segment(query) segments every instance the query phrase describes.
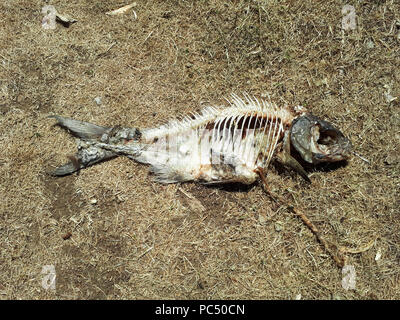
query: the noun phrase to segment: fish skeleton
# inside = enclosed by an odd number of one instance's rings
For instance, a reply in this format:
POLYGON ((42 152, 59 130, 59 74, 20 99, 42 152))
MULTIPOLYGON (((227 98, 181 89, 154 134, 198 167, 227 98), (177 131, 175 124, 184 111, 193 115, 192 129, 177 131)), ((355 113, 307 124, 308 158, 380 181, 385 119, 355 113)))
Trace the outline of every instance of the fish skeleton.
POLYGON ((294 169, 305 179, 309 181, 308 175, 296 158, 292 155, 292 151, 297 152, 303 161, 313 164, 348 160, 352 147, 351 143, 341 132, 328 122, 308 113, 304 107, 278 107, 273 103, 244 94, 243 98, 233 94, 229 100, 229 106, 210 106, 197 113, 193 113, 180 120, 173 120, 161 126, 147 129, 114 127, 105 127, 56 115, 49 116, 57 120, 57 124, 69 130, 77 139, 78 152, 70 158, 71 161, 58 168, 52 173, 56 176, 64 176, 105 160, 124 155, 140 163, 148 164, 156 180, 162 183, 172 183, 194 181, 208 184, 219 183, 235 183, 252 184, 260 175, 266 173, 272 159, 276 157, 284 164, 294 169))

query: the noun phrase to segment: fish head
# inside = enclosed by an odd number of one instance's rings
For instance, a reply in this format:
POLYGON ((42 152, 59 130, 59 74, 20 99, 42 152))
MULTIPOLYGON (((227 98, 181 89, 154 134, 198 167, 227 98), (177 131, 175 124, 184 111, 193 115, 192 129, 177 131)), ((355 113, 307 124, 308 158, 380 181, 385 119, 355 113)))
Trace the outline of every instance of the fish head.
POLYGON ((317 164, 323 162, 334 162, 346 160, 351 156, 352 145, 349 139, 345 137, 341 131, 336 128, 330 123, 315 116, 307 113, 295 119, 292 124, 290 131, 290 140, 291 144, 297 151, 303 160, 311 164, 317 164))

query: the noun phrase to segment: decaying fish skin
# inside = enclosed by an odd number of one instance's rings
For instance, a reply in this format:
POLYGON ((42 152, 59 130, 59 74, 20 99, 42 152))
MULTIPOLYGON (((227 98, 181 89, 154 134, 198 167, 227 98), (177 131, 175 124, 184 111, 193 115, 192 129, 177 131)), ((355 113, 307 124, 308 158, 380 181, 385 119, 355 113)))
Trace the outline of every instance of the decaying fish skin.
POLYGON ((303 159, 308 163, 331 162, 349 159, 351 142, 337 129, 327 122, 307 113, 303 108, 278 107, 274 104, 245 95, 243 99, 233 94, 228 107, 206 107, 202 112, 184 117, 181 121, 175 120, 156 128, 145 129, 116 127, 110 128, 96 125, 55 115, 58 125, 64 127, 77 137, 78 151, 72 161, 56 169, 53 174, 57 176, 67 175, 96 163, 121 155, 126 156, 140 163, 149 164, 156 180, 162 183, 172 183, 190 181, 195 181, 208 184, 234 182, 250 184, 256 181, 260 173, 265 173, 273 157, 277 156, 285 164, 293 168, 308 180, 307 174, 302 167, 291 155, 291 147, 297 150, 303 159))

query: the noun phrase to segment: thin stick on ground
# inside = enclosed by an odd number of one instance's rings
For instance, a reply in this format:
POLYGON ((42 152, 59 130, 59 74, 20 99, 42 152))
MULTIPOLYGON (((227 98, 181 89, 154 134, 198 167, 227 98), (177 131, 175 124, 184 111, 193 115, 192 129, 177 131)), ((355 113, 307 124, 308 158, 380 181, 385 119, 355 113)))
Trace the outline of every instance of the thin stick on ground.
POLYGON ((345 259, 343 256, 335 254, 331 249, 328 243, 322 236, 320 232, 317 228, 309 219, 306 215, 297 209, 291 206, 287 206, 287 209, 292 212, 299 217, 300 217, 303 222, 312 232, 316 237, 318 241, 322 244, 324 248, 331 256, 335 262, 338 267, 342 268, 345 264, 345 259))
POLYGON ((305 214, 298 209, 292 206, 285 204, 285 200, 280 197, 276 195, 272 195, 271 191, 269 190, 268 185, 263 171, 260 167, 257 171, 263 183, 264 190, 268 195, 270 197, 278 204, 285 207, 299 217, 302 221, 311 231, 316 237, 319 242, 321 243, 325 250, 333 259, 338 267, 341 268, 345 265, 345 258, 336 254, 331 250, 330 246, 327 241, 323 237, 318 229, 305 214))

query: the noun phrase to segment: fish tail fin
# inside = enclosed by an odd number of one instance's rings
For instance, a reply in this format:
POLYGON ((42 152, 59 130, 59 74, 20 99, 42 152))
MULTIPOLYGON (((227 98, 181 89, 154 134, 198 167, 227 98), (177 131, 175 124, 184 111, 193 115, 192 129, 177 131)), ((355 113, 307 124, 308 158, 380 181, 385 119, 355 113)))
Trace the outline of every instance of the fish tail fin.
POLYGON ((57 119, 57 125, 58 125, 70 131, 74 135, 79 138, 87 140, 101 138, 101 136, 107 132, 110 128, 105 127, 96 125, 91 123, 85 122, 64 117, 57 115, 52 115, 48 117, 57 119))
POLYGON ((68 130, 72 134, 78 138, 78 150, 76 154, 68 157, 70 161, 59 167, 54 171, 50 173, 55 176, 63 176, 71 174, 96 163, 101 162, 116 157, 118 153, 95 146, 90 142, 99 141, 105 136, 106 138, 112 130, 112 128, 105 127, 56 115, 53 115, 48 118, 55 118, 58 125, 68 130))

